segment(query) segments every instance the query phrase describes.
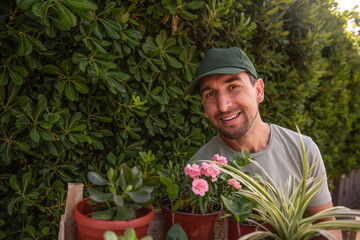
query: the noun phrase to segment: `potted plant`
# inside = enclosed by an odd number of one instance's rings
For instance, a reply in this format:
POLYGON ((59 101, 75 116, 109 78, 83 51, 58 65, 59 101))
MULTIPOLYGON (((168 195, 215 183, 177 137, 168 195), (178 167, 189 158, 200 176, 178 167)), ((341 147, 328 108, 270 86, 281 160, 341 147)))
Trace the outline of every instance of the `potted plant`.
MULTIPOLYGON (((253 219, 249 219, 250 214, 253 212, 254 204, 250 199, 244 197, 237 194, 234 192, 227 196, 222 195, 221 200, 224 205, 225 209, 228 214, 227 220, 228 226, 228 240, 236 240, 245 235, 255 231, 257 224, 253 219)), ((249 153, 243 149, 241 154, 237 153, 232 156, 228 164, 233 167, 238 169, 242 169, 242 171, 251 176, 259 181, 262 181, 261 177, 257 174, 253 174, 246 171, 246 166, 250 163, 249 160, 256 160, 251 158, 249 153)), ((246 189, 246 185, 241 188, 246 189)))
POLYGON ((289 239, 296 240, 303 240, 310 239, 318 235, 322 235, 329 239, 335 239, 328 230, 333 230, 337 229, 353 231, 360 231, 360 222, 352 219, 360 216, 360 211, 356 210, 352 210, 344 207, 333 207, 322 211, 312 216, 306 216, 305 211, 310 201, 316 192, 322 182, 314 183, 315 179, 311 178, 308 179, 309 173, 313 168, 309 169, 304 146, 301 136, 300 131, 298 130, 302 146, 303 156, 303 177, 297 187, 295 187, 294 180, 290 175, 289 184, 289 195, 287 199, 283 192, 277 188, 264 169, 257 163, 249 158, 249 161, 257 166, 270 180, 261 182, 242 172, 238 169, 228 165, 223 165, 219 170, 227 174, 248 188, 242 189, 235 194, 251 199, 256 203, 255 210, 257 214, 251 214, 250 218, 254 219, 258 222, 265 223, 259 231, 255 231, 240 238, 241 240, 246 239, 258 239, 267 238, 283 240, 289 239), (331 217, 337 217, 348 218, 344 220, 328 221, 318 221, 331 217))
POLYGON ((174 223, 179 224, 185 231, 189 239, 204 240, 211 239, 215 222, 222 208, 221 196, 226 197, 241 187, 237 181, 220 172, 218 163, 227 164, 226 158, 215 154, 213 158, 214 163, 208 163, 204 162, 197 164, 196 163, 188 164, 184 168, 179 165, 170 163, 168 167, 164 171, 160 179, 164 187, 164 193, 167 197, 161 200, 160 204, 164 219, 164 229, 166 233, 174 223))
POLYGON ((112 166, 107 168, 106 177, 101 173, 94 171, 88 172, 87 176, 89 181, 96 186, 88 188, 89 197, 80 201, 74 208, 73 213, 73 219, 77 222, 78 234, 78 239, 97 240, 103 239, 104 232, 107 230, 114 231, 117 235, 124 234, 125 230, 130 227, 134 228, 137 236, 141 238, 146 236, 148 227, 155 215, 154 207, 149 201, 151 198, 151 194, 154 188, 155 181, 144 178, 144 173, 136 167, 129 168, 126 163, 121 163, 116 167, 112 166))

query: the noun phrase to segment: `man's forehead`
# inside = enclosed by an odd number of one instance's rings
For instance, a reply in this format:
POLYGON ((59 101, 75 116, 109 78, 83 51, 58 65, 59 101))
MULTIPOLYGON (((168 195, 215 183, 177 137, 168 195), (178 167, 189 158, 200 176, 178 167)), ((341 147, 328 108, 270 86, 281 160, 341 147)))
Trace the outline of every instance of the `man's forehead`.
POLYGON ((248 74, 247 74, 243 72, 241 73, 230 75, 226 75, 222 74, 212 75, 204 77, 201 83, 200 89, 211 82, 215 82, 224 83, 224 84, 236 81, 240 81, 243 82, 249 79, 248 74))

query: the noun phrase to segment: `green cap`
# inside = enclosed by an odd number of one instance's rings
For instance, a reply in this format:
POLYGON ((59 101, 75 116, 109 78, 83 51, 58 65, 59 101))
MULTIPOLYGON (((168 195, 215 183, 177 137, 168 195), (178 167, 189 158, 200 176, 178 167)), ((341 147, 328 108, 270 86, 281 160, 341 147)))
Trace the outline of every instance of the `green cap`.
POLYGON ((199 92, 202 78, 209 75, 220 74, 227 74, 231 75, 233 74, 237 74, 241 72, 248 72, 254 76, 257 80, 257 73, 254 66, 250 60, 244 52, 238 47, 230 47, 232 48, 220 49, 214 48, 209 50, 206 54, 204 58, 200 63, 196 69, 195 78, 191 83, 188 89, 188 93, 191 95, 198 94, 199 92))

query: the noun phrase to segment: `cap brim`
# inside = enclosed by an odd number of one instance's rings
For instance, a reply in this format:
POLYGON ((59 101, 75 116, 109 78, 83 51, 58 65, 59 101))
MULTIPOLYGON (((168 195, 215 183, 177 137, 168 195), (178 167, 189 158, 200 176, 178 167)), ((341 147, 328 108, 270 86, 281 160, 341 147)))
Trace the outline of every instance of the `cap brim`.
POLYGON ((199 94, 200 92, 200 86, 202 78, 206 77, 206 76, 219 74, 226 75, 231 75, 236 74, 247 71, 246 69, 240 68, 235 68, 227 67, 225 68, 221 68, 215 69, 211 71, 204 73, 195 78, 190 84, 187 92, 191 95, 199 94))

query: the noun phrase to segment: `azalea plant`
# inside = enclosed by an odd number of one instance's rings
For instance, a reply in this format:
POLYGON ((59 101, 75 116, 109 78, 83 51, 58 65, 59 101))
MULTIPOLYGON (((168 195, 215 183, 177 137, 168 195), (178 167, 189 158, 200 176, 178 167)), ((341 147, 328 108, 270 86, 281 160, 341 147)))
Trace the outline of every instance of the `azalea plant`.
MULTIPOLYGON (((215 154, 211 160, 213 162, 207 162, 199 160, 188 163, 184 168, 176 164, 169 163, 169 167, 165 170, 160 178, 161 181, 165 187, 167 198, 172 208, 173 212, 181 211, 182 212, 206 214, 218 211, 223 207, 222 199, 232 199, 232 193, 241 189, 242 187, 239 181, 234 178, 229 177, 229 175, 222 173, 219 169, 224 165, 233 164, 233 162, 239 162, 241 158, 240 155, 232 157, 231 161, 228 161, 225 157, 215 154)), ((247 212, 242 212, 243 215, 250 215, 251 207, 245 211, 247 212)))
POLYGON ((328 230, 333 230, 337 229, 353 231, 360 231, 360 221, 354 220, 354 217, 360 217, 360 211, 354 210, 339 206, 330 208, 322 211, 312 216, 307 216, 305 212, 311 199, 313 198, 322 182, 315 183, 315 179, 308 177, 313 168, 309 168, 305 150, 299 129, 298 129, 302 146, 303 158, 303 177, 297 187, 293 178, 291 175, 288 182, 289 195, 286 199, 284 192, 278 189, 266 171, 257 163, 251 159, 247 159, 250 163, 256 165, 266 176, 270 180, 266 181, 260 181, 239 170, 238 168, 223 163, 220 171, 227 174, 247 188, 244 187, 232 194, 251 199, 256 204, 254 208, 255 214, 251 214, 249 217, 259 223, 266 223, 261 231, 256 231, 240 238, 241 240, 250 239, 262 239, 268 237, 277 240, 305 240, 310 239, 318 235, 322 235, 329 239, 336 239, 328 230), (346 219, 331 221, 318 221, 332 217, 341 217, 346 219))

